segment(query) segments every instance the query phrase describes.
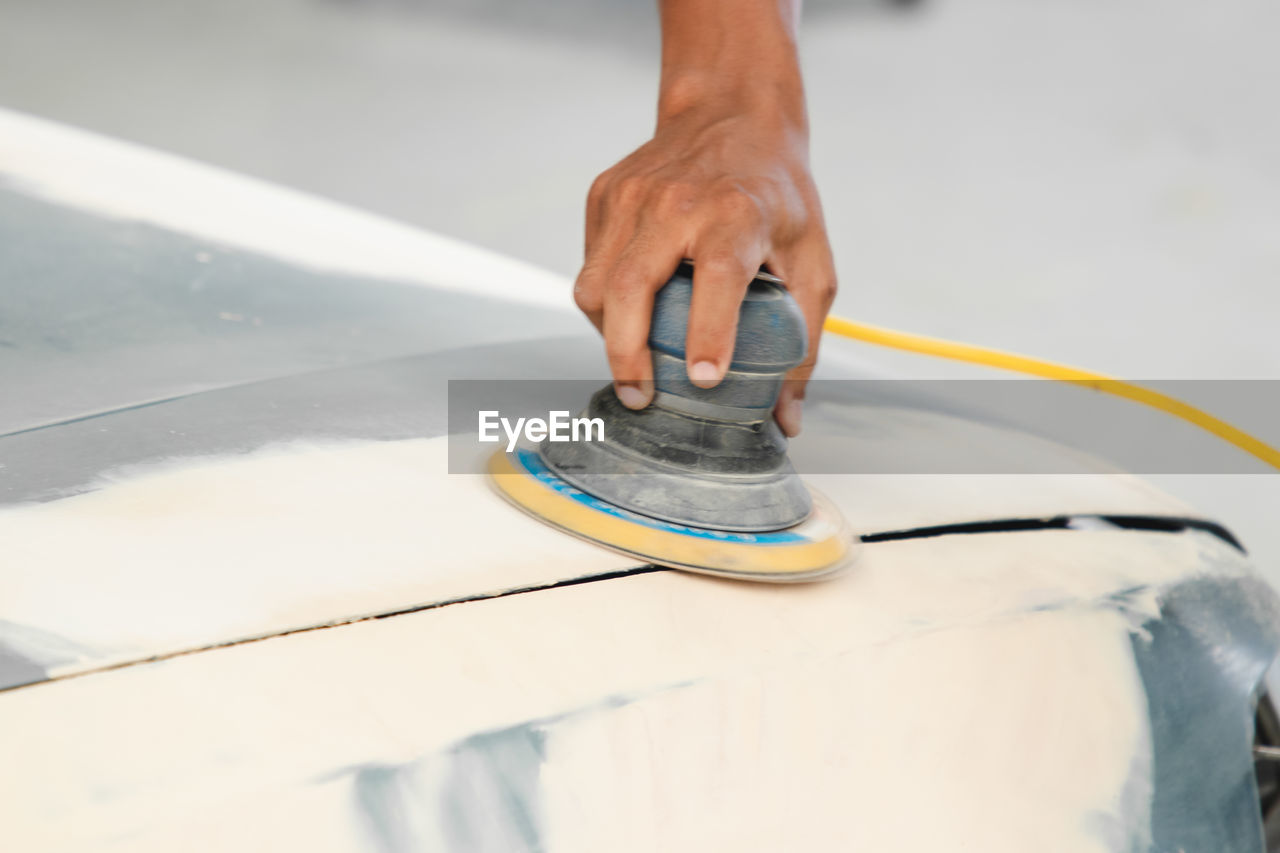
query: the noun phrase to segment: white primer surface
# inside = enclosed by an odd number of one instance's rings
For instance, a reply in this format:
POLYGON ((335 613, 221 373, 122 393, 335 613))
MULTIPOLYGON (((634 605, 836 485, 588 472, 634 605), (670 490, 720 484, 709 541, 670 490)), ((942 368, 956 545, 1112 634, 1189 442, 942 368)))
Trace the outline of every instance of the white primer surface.
POLYGON ((830 583, 773 588, 663 572, 501 598, 285 637, 14 691, 0 701, 0 727, 28 734, 5 743, 4 765, 29 771, 0 776, 8 837, 25 849, 258 850, 277 844, 326 850, 376 849, 364 813, 372 805, 399 824, 407 849, 448 850, 436 834, 448 821, 482 819, 442 796, 447 782, 480 792, 493 772, 530 773, 545 850, 948 849, 950 841, 986 851, 1102 851, 1144 823, 1150 764, 1145 701, 1130 647, 1130 633, 1157 612, 1156 591, 1194 575, 1244 570, 1229 548, 1207 536, 1059 531, 916 540, 868 546, 857 569, 830 583), (459 746, 473 734, 511 728, 537 731, 542 753, 530 767, 459 746), (387 783, 373 791, 359 787, 360 768, 374 768, 387 783))
MULTIPOLYGON (((506 590, 534 586, 634 566, 637 561, 580 541, 533 520, 502 501, 479 474, 448 474, 448 437, 400 441, 278 445, 245 455, 188 459, 116 472, 95 491, 45 503, 16 506, 0 511, 0 540, 6 543, 6 569, 0 576, 9 643, 37 661, 49 660, 54 676, 129 660, 506 590)), ((1136 479, 1120 475, 1026 476, 830 476, 808 478, 840 507, 857 534, 965 521, 1082 513, 1177 513, 1178 507, 1136 479)))

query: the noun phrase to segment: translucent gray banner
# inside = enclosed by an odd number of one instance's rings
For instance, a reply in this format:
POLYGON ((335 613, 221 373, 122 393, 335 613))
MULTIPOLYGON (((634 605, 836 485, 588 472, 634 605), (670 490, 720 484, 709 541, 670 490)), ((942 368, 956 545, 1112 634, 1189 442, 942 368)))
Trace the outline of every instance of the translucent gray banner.
MULTIPOLYGON (((1013 379, 1005 380, 815 380, 808 385, 803 433, 791 441, 790 456, 800 474, 1077 474, 1125 472, 1137 474, 1275 474, 1280 444, 1280 382, 1269 380, 1168 380, 1099 382, 1088 388, 1049 380, 1013 379)), ((450 380, 448 392, 449 472, 478 473, 485 454, 509 449, 516 441, 573 440, 608 432, 609 424, 574 423, 593 393, 610 382, 601 380, 450 380)))

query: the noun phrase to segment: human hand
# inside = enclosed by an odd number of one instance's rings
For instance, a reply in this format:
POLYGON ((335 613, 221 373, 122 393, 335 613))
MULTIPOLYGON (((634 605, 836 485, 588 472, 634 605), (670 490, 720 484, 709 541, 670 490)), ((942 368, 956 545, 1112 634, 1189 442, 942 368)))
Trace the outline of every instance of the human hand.
POLYGON ((575 302, 602 333, 619 400, 631 408, 643 408, 652 398, 652 361, 647 342, 655 295, 684 257, 694 261, 694 285, 686 340, 689 380, 701 387, 714 387, 723 377, 732 359, 740 305, 750 282, 762 264, 783 280, 804 313, 809 337, 806 360, 787 376, 774 416, 787 435, 799 434, 805 386, 816 362, 822 326, 836 293, 836 277, 818 196, 808 168, 806 123, 794 97, 772 98, 772 92, 734 86, 726 90, 665 92, 655 137, 597 178, 587 198, 585 262, 575 285, 575 302))

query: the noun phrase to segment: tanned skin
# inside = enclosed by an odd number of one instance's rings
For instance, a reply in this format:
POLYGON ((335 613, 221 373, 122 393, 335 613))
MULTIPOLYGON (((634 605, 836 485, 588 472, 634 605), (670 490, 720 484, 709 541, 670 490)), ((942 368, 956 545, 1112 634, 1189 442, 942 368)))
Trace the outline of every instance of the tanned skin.
POLYGON ((658 118, 653 138, 595 179, 587 199, 585 261, 574 288, 577 304, 602 333, 618 397, 629 408, 642 408, 652 400, 652 365, 647 340, 655 294, 684 257, 694 260, 694 285, 687 340, 689 378, 700 387, 713 387, 723 378, 732 357, 739 307, 751 278, 762 265, 783 279, 804 312, 809 336, 806 360, 787 377, 774 416, 787 435, 799 434, 805 386, 816 362, 822 325, 837 291, 836 277, 820 203, 809 169, 808 126, 796 41, 800 0, 661 0, 662 56, 658 118))

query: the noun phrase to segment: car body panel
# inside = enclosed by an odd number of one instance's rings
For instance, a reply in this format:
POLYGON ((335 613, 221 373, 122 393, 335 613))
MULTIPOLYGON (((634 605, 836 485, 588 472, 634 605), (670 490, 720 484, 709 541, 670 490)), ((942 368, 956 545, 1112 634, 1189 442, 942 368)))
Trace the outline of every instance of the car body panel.
MULTIPOLYGON (((8 179, 0 193, 0 219, 23 238, 0 255, 9 311, 1 318, 7 398, 0 441, 0 528, 12 559, 1 583, 8 684, 399 610, 615 571, 635 563, 538 526, 496 500, 477 477, 446 474, 447 382, 460 377, 601 377, 607 374, 602 349, 579 317, 544 294, 549 277, 524 274, 519 266, 424 234, 416 245, 403 227, 339 210, 237 177, 3 115, 8 179), (162 187, 161 202, 110 194, 118 186, 162 187), (333 246, 336 234, 368 252, 368 271, 333 246), (385 256, 417 272, 417 280, 386 279, 385 256), (277 232, 267 225, 286 214, 301 220, 277 232), (236 212, 253 210, 259 230, 247 229, 236 212), (296 233, 306 229, 316 242, 310 255, 296 233)), ((881 406, 869 412, 840 399, 815 399, 808 438, 792 449, 798 465, 817 471, 833 453, 893 457, 949 441, 964 451, 1080 472, 1053 477, 814 477, 837 500, 859 533, 995 518, 1097 513, 1186 515, 1190 510, 1141 483, 1034 436, 929 410, 881 406), (852 449, 846 436, 860 421, 865 435, 852 449)), ((827 371, 859 376, 832 346, 827 371)))
MULTIPOLYGON (((6 746, 6 766, 39 771, 5 776, 6 833, 32 849, 190 849, 479 850, 732 849, 935 849, 958 837, 983 850, 1146 850, 1162 777, 1153 753, 1149 703, 1184 699, 1189 681, 1168 677, 1156 691, 1143 678, 1160 637, 1148 633, 1172 594, 1190 583, 1249 594, 1251 577, 1237 550, 1205 534, 1063 531, 934 538, 868 545, 857 569, 830 583, 780 588, 738 584, 661 571, 517 594, 225 648, 10 692, 0 702, 0 726, 25 735, 6 746)), ((1198 791, 1198 814, 1210 814, 1249 783, 1247 695, 1277 642, 1274 632, 1255 641, 1218 700, 1236 715, 1210 742, 1210 762, 1238 769, 1220 791, 1198 791)), ((1180 674, 1227 648, 1211 643, 1195 655, 1185 644, 1156 666, 1180 674)))
MULTIPOLYGON (((0 414, 0 728, 22 734, 0 745, 0 811, 9 835, 27 849, 597 850, 602 849, 936 849, 957 838, 980 850, 1172 850, 1186 839, 1224 851, 1257 849, 1248 736, 1252 700, 1278 645, 1276 599, 1231 540, 1202 529, 1117 530, 1104 516, 1193 517, 1195 511, 1101 462, 1001 423, 923 400, 866 404, 817 390, 792 458, 809 473, 832 460, 953 453, 1037 474, 809 476, 865 539, 855 568, 830 583, 781 590, 658 571, 551 530, 503 503, 476 472, 450 455, 449 379, 605 377, 601 346, 569 305, 567 282, 482 251, 218 171, 0 111, 0 223, 17 237, 0 247, 0 384, 9 403, 0 414), (985 522, 1049 518, 1065 529, 991 533, 985 522), (937 529, 976 521, 978 536, 937 529)), ((830 377, 866 376, 847 347, 827 346, 821 370, 830 377)))

